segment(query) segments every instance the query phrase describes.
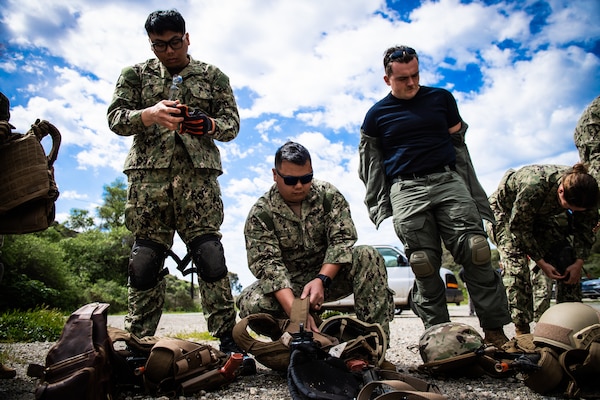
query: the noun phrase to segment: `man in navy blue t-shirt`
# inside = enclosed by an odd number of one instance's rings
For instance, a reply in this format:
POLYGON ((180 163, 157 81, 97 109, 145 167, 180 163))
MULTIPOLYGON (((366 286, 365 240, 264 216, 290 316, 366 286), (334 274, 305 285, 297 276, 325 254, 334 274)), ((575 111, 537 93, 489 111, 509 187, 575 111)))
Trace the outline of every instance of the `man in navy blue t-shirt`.
POLYGON ((367 188, 366 202, 372 220, 377 224, 392 214, 396 233, 403 244, 416 278, 412 294, 417 311, 426 328, 450 320, 445 297, 445 285, 439 276, 442 254, 442 240, 458 264, 463 265, 465 280, 469 281, 468 290, 488 343, 500 346, 508 340, 502 326, 511 322, 505 291, 499 274, 495 272, 490 262, 490 249, 482 222, 482 217, 465 182, 456 171, 456 155, 451 135, 467 128, 461 118, 453 95, 445 89, 419 86, 419 59, 414 49, 404 46, 388 48, 384 55, 385 81, 392 91, 368 111, 361 129, 360 155, 361 159, 360 176, 367 188))

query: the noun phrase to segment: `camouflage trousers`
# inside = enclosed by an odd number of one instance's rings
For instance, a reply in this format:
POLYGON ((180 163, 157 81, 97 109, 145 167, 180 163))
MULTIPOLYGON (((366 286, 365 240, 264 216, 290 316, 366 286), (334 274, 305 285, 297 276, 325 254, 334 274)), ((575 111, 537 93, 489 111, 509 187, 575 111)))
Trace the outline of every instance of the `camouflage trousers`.
MULTIPOLYGON (((128 196, 125 213, 126 225, 136 238, 151 240, 168 248, 172 247, 175 231, 187 246, 197 237, 207 235, 221 236, 219 230, 223 220, 223 206, 217 171, 202 169, 195 169, 185 149, 181 144, 177 143, 170 169, 128 170, 128 196)), ((153 335, 158 325, 164 304, 165 292, 165 281, 161 281, 157 286, 148 290, 140 290, 128 287, 128 299, 129 311, 125 319, 126 329, 139 336, 153 335)), ((229 278, 225 278, 210 284, 199 279, 200 296, 209 331, 214 337, 219 337, 233 328, 236 316, 229 278)))
MULTIPOLYGON (((125 317, 125 329, 139 337, 154 336, 161 317, 166 293, 166 281, 162 279, 156 287, 146 290, 139 290, 128 286, 128 313, 125 317)), ((200 297, 204 315, 206 319, 209 332, 214 337, 221 337, 224 333, 231 332, 235 323, 235 312, 229 277, 224 278, 214 283, 206 283, 199 279, 200 297)))
MULTIPOLYGON (((387 272, 383 258, 373 247, 361 245, 353 248, 353 259, 352 264, 343 266, 333 280, 331 286, 325 290, 325 302, 341 299, 353 293, 354 297, 354 307, 357 318, 368 323, 380 323, 389 341, 389 325, 394 316, 394 310, 393 293, 388 285, 387 272)), ((268 313, 277 318, 288 318, 273 293, 265 293, 259 279, 243 290, 237 301, 240 317, 258 313, 268 313)), ((322 265, 315 265, 314 267, 306 270, 290 272, 292 284, 291 289, 296 297, 300 297, 305 285, 316 277, 322 265)))
MULTIPOLYGON (((515 240, 504 224, 500 223, 493 229, 488 223, 488 230, 492 229, 496 231, 490 235, 497 247, 499 253, 503 271, 502 276, 507 295, 512 322, 521 325, 526 325, 534 321, 538 321, 541 316, 550 306, 551 296, 553 283, 533 261, 516 245, 515 240)), ((556 299, 557 303, 582 300, 580 285, 567 285, 560 281, 556 281, 556 299)), ((558 235, 558 231, 549 226, 545 231, 548 237, 540 238, 539 242, 548 243, 554 243, 559 246, 562 239, 555 238, 553 241, 550 237, 558 235)))

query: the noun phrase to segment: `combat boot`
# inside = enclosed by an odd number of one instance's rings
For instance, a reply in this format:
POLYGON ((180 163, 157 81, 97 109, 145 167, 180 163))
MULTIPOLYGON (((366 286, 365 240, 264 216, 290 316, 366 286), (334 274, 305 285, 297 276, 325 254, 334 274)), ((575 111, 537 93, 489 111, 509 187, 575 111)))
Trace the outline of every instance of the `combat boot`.
POLYGON ((240 348, 234 340, 231 332, 227 332, 220 337, 220 351, 228 354, 235 353, 239 353, 243 354, 243 359, 242 363, 240 367, 239 374, 243 376, 252 375, 256 374, 256 364, 255 360, 244 351, 240 348))
POLYGON ((495 329, 484 329, 484 343, 489 344, 494 346, 498 349, 501 349, 503 345, 509 341, 504 332, 502 328, 497 328, 495 329))
POLYGON ((16 370, 8 367, 0 363, 0 379, 10 379, 15 377, 16 375, 16 370))
POLYGON ((530 332, 530 325, 528 324, 515 324, 515 332, 516 336, 518 336, 531 333, 530 332))

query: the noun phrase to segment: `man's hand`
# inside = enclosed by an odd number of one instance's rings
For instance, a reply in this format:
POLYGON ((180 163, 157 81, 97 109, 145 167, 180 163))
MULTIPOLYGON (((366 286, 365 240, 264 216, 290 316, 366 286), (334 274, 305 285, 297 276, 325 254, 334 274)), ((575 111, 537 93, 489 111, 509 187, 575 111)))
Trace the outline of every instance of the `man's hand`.
POLYGON ((179 133, 182 134, 188 133, 194 135, 203 135, 212 132, 214 128, 214 123, 212 119, 202 112, 198 110, 191 110, 185 105, 177 105, 183 117, 179 133))
POLYGON ((545 260, 541 259, 535 263, 541 268, 545 275, 549 277, 550 279, 559 280, 563 279, 565 276, 560 274, 556 268, 552 265, 548 263, 545 260))
POLYGON ((316 311, 320 311, 322 304, 324 300, 324 289, 322 281, 318 277, 309 282, 304 286, 303 291, 300 297, 301 299, 305 299, 309 295, 310 308, 316 311))
POLYGON ((171 130, 175 130, 179 129, 179 125, 184 120, 180 110, 175 107, 180 103, 178 101, 162 100, 154 105, 143 110, 141 116, 144 126, 149 126, 153 124, 159 125, 171 130))
POLYGON ((568 267, 567 268, 564 275, 564 283, 571 285, 579 284, 580 283, 583 264, 583 259, 580 264, 579 260, 580 262, 579 258, 576 262, 568 267))

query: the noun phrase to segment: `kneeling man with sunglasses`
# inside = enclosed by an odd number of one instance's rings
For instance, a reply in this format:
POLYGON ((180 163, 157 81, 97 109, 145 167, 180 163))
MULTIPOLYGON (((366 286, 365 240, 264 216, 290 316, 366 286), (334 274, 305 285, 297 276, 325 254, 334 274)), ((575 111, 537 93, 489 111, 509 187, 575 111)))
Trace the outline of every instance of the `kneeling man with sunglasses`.
MULTIPOLYGON (((276 151, 273 173, 274 185, 252 207, 247 218, 244 231, 249 268, 258 280, 243 290, 238 299, 240 317, 262 312, 271 314, 276 318, 289 318, 294 298, 310 298, 310 307, 314 314, 320 314, 322 303, 343 298, 354 293, 356 317, 365 322, 380 324, 389 338, 389 324, 393 317, 393 295, 388 286, 385 264, 380 254, 371 246, 354 246, 357 239, 357 233, 351 217, 349 204, 341 193, 330 183, 313 179, 312 161, 308 150, 300 144, 288 141, 276 151)), ((318 332, 318 324, 310 315, 305 329, 318 332)))

